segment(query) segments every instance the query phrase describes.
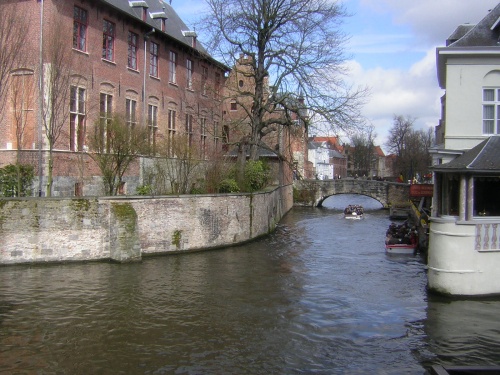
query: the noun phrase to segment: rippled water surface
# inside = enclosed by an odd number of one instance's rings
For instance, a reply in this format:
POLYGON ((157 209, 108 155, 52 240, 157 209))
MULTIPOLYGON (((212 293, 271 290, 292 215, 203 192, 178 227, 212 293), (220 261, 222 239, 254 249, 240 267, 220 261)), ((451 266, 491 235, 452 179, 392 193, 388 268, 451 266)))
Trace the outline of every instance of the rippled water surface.
POLYGON ((427 295, 426 274, 424 260, 420 255, 392 257, 384 253, 385 231, 390 222, 386 211, 380 210, 377 202, 362 196, 343 196, 328 199, 323 209, 293 209, 284 219, 275 233, 258 241, 242 246, 206 252, 149 258, 138 264, 119 264, 99 263, 40 266, 17 266, 0 268, 0 373, 117 374, 363 374, 371 373, 420 374, 431 364, 478 365, 500 364, 500 300, 457 301, 427 295), (366 219, 359 221, 349 221, 342 218, 341 211, 347 203, 360 203, 368 209, 366 219))

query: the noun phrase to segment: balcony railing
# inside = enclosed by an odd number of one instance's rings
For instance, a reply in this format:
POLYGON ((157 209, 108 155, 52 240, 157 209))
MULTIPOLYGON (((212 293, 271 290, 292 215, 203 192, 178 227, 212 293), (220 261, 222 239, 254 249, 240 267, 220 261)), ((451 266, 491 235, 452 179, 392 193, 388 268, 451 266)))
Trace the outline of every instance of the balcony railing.
POLYGON ((476 224, 475 249, 479 251, 500 251, 500 240, 499 236, 500 234, 500 222, 498 223, 486 223, 476 224))

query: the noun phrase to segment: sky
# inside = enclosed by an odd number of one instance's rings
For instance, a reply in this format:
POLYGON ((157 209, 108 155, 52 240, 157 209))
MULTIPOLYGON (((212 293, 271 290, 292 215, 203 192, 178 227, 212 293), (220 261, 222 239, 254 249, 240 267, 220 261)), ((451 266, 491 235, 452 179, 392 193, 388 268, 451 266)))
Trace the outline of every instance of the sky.
MULTIPOLYGON (((387 153, 385 145, 395 115, 401 115, 415 119, 414 128, 426 130, 437 126, 440 116, 440 97, 445 93, 438 85, 436 71, 436 47, 445 45, 445 41, 459 24, 477 24, 500 0, 341 0, 350 16, 345 18, 341 29, 348 35, 349 39, 345 46, 349 71, 348 81, 357 86, 369 88, 370 94, 362 112, 368 123, 374 126, 377 136, 376 141, 387 153)), ((172 6, 187 25, 192 26, 194 22, 205 9, 204 0, 172 0, 172 6)))

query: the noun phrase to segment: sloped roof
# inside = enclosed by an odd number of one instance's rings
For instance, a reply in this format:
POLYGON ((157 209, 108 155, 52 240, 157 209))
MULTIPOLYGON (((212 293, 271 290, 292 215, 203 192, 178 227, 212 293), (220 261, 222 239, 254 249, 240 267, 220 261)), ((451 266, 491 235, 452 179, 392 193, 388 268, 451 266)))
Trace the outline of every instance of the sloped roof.
POLYGON ((464 55, 471 57, 475 55, 480 57, 487 56, 497 57, 500 53, 500 2, 494 9, 490 10, 480 22, 475 25, 460 25, 446 41, 446 47, 439 47, 436 49, 437 71, 438 80, 439 84, 442 89, 446 89, 446 71, 447 61, 450 56, 460 57, 464 55))
POLYGON ((488 172, 495 172, 500 173, 500 136, 491 136, 467 152, 448 163, 440 165, 433 166, 432 169, 439 172, 479 172, 483 173, 488 172))
POLYGON ((330 144, 332 148, 340 152, 343 152, 343 147, 340 143, 339 137, 337 136, 315 136, 311 138, 315 141, 322 142, 326 142, 330 144))
POLYGON ((374 149, 374 153, 378 155, 376 156, 382 157, 386 156, 385 155, 383 151, 380 146, 375 146, 374 149))
POLYGON ((336 150, 332 149, 329 153, 329 157, 334 158, 338 158, 345 159, 346 157, 336 150))
POLYGON ((448 46, 461 38, 472 29, 475 25, 471 24, 462 24, 457 27, 451 35, 450 35, 446 41, 446 46, 448 46))
POLYGON ((155 28, 155 34, 164 35, 173 39, 189 48, 197 51, 208 59, 227 70, 230 69, 211 57, 200 42, 196 41, 196 47, 193 48, 193 36, 185 36, 183 32, 191 31, 177 14, 171 5, 162 0, 148 0, 140 1, 118 0, 100 0, 104 3, 134 19, 138 22, 144 24, 145 27, 155 28), (147 16, 145 21, 142 20, 143 7, 147 7, 147 16), (166 18, 165 27, 165 31, 161 31, 161 18, 166 18), (152 15, 156 15, 160 18, 153 18, 152 15), (139 6, 132 6, 135 2, 139 6))
POLYGON ((307 145, 308 149, 312 150, 313 149, 319 149, 317 148, 327 149, 327 147, 325 147, 324 142, 309 141, 307 145))
MULTIPOLYGON (((257 154, 259 158, 278 158, 278 157, 277 153, 265 148, 259 146, 257 149, 257 154)), ((236 147, 230 150, 226 155, 226 156, 231 157, 237 157, 238 155, 238 150, 236 147)), ((251 155, 247 152, 247 158, 251 155)))
MULTIPOLYGON (((490 11, 480 22, 471 28, 460 38, 457 41, 450 44, 450 47, 459 47, 482 46, 498 46, 499 30, 498 25, 498 21, 500 17, 500 3, 495 8, 490 11)), ((462 32, 467 30, 461 30, 462 32)))

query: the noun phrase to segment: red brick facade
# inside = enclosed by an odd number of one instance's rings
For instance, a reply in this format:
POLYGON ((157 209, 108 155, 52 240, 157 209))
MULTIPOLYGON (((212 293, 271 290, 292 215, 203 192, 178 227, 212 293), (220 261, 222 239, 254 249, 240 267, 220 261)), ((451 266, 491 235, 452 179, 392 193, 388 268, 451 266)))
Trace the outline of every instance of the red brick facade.
MULTIPOLYGON (((189 31, 166 2, 158 10, 159 2, 150 0, 146 2, 87 0, 43 0, 0 3, 0 11, 3 15, 8 7, 16 6, 19 13, 30 16, 24 19, 31 38, 25 47, 32 59, 26 66, 19 66, 19 70, 32 89, 25 99, 30 108, 23 140, 23 157, 37 168, 40 155, 38 142, 39 116, 39 94, 38 90, 40 38, 40 11, 43 3, 43 34, 44 70, 49 68, 51 43, 59 37, 66 50, 71 73, 66 104, 71 110, 55 145, 54 177, 70 178, 78 183, 78 176, 94 177, 99 173, 93 162, 84 154, 76 152, 86 150, 87 138, 103 111, 131 118, 131 112, 137 115, 132 122, 150 127, 152 136, 158 142, 172 134, 181 135, 188 133, 194 143, 203 144, 206 157, 222 149, 222 102, 219 98, 227 68, 207 55, 191 34, 184 32, 189 31), (146 4, 150 7, 132 7, 136 3, 146 4), (84 23, 82 32, 77 26, 84 23), (78 103, 80 96, 85 102, 78 103), (174 26, 175 34, 169 31, 174 26)), ((18 145, 16 139, 16 125, 12 118, 16 110, 8 99, 0 120, 0 166, 15 162, 18 145)), ((46 138, 43 143, 42 161, 46 175, 47 143, 46 138)), ((138 164, 128 170, 128 176, 139 176, 138 164)), ((61 191, 59 195, 71 195, 66 191, 61 191)))

